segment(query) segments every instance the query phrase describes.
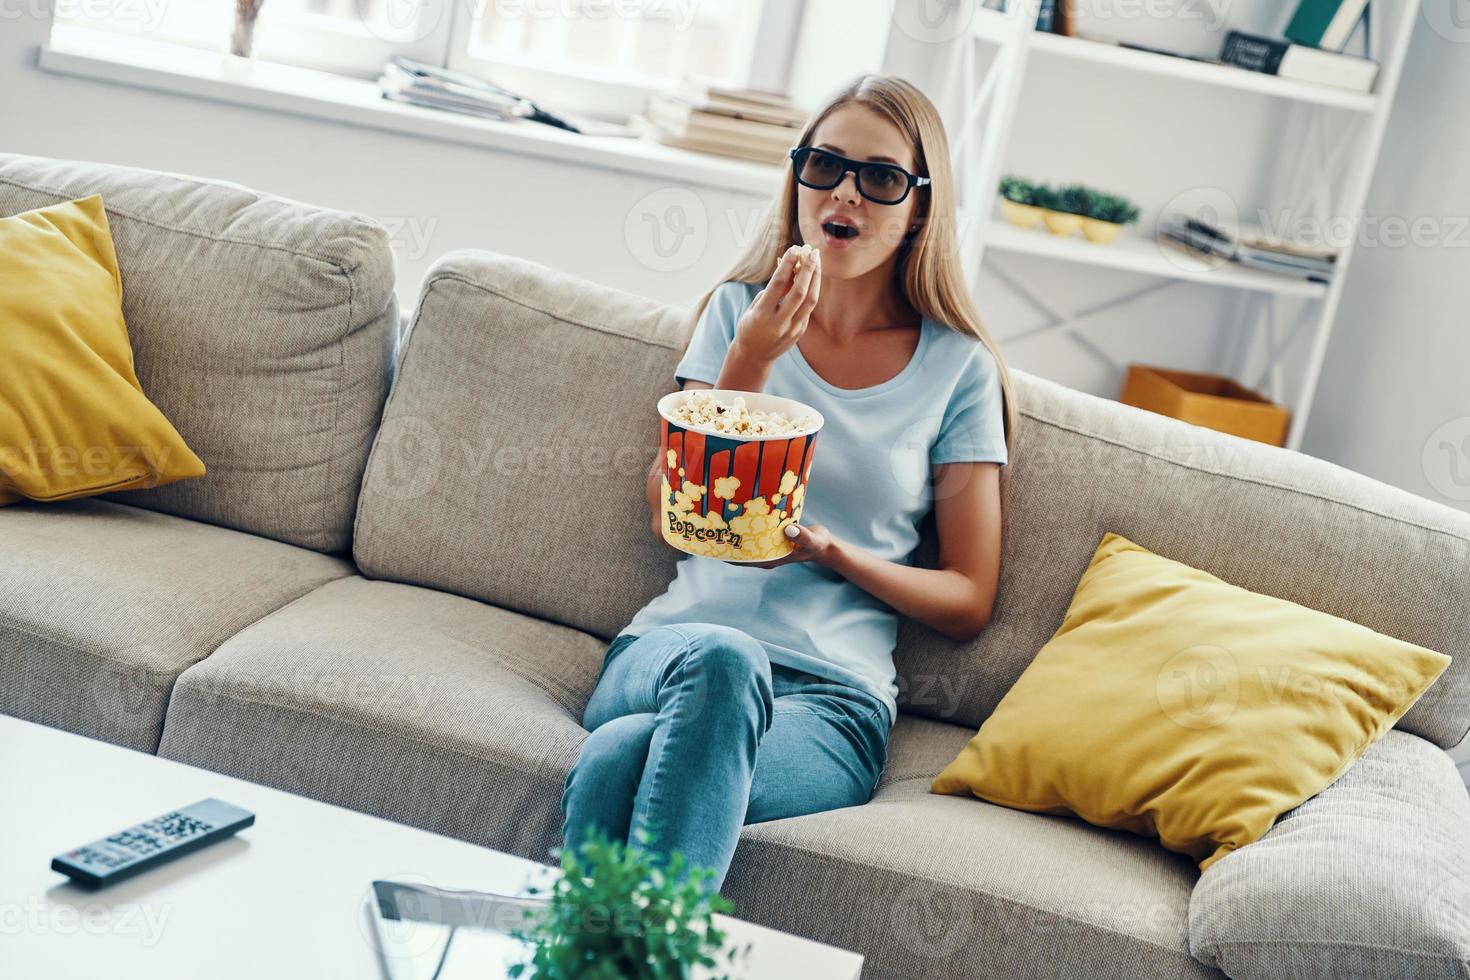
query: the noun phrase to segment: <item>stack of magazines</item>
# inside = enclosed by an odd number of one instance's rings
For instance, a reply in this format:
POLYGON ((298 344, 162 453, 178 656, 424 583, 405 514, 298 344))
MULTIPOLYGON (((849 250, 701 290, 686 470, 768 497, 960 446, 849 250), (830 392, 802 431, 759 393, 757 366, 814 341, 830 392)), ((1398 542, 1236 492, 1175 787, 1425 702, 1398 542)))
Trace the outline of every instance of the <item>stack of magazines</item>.
POLYGON ((807 114, 793 105, 786 95, 721 85, 712 79, 689 75, 673 92, 650 97, 643 115, 635 118, 645 131, 659 142, 688 149, 770 163, 784 163, 788 150, 796 144, 807 114))
POLYGON ((630 125, 551 112, 529 99, 507 90, 485 79, 396 56, 387 63, 379 80, 379 87, 385 99, 431 108, 456 112, 484 118, 505 121, 524 119, 589 136, 639 137, 640 131, 630 125))
POLYGON ((530 117, 536 110, 530 101, 483 80, 398 56, 386 64, 378 82, 384 98, 391 100, 501 120, 530 117))
POLYGON ((1257 228, 1226 229, 1196 218, 1176 216, 1160 227, 1158 235, 1160 241, 1201 257, 1220 258, 1250 268, 1305 280, 1325 283, 1330 282, 1339 250, 1331 246, 1296 241, 1273 235, 1257 228))

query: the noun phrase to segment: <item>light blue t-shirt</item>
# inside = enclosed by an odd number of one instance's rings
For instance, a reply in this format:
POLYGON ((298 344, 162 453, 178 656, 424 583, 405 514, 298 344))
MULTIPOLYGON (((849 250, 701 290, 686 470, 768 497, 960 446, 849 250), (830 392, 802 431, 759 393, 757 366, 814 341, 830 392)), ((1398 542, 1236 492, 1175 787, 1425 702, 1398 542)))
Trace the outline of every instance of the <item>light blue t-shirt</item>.
MULTIPOLYGON (((803 402, 821 412, 825 423, 816 438, 802 521, 826 526, 838 538, 888 560, 909 564, 919 539, 918 524, 932 507, 931 466, 956 461, 1006 461, 1000 381, 995 361, 983 344, 924 316, 918 345, 908 364, 893 378, 865 389, 838 389, 815 372, 795 344, 774 362, 764 391, 803 402)), ((715 558, 690 555, 681 559, 669 588, 642 608, 622 632, 637 635, 661 624, 703 622, 739 627, 763 644, 771 661, 871 692, 888 706, 891 725, 897 714, 897 685, 892 653, 896 645, 897 615, 892 607, 815 562, 792 562, 769 569, 732 564, 715 558)), ((761 285, 731 281, 715 290, 674 373, 678 384, 689 378, 715 385, 739 320, 761 285)))

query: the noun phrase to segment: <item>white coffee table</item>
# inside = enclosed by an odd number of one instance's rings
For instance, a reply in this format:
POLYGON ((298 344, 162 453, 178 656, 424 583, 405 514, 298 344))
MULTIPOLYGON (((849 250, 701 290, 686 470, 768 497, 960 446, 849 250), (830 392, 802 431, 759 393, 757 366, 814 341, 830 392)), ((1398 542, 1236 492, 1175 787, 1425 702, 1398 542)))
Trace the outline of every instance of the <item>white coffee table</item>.
MULTIPOLYGON (((373 879, 398 879, 441 887, 511 892, 555 872, 535 862, 117 746, 0 715, 0 974, 9 980, 138 980, 160 978, 379 978, 381 972, 364 903, 373 879), (211 795, 257 813, 257 823, 231 839, 99 891, 85 891, 48 867, 52 855, 211 795)), ((861 974, 861 955, 720 915, 720 923, 738 944, 753 943, 744 975, 753 978, 852 980, 861 974)))

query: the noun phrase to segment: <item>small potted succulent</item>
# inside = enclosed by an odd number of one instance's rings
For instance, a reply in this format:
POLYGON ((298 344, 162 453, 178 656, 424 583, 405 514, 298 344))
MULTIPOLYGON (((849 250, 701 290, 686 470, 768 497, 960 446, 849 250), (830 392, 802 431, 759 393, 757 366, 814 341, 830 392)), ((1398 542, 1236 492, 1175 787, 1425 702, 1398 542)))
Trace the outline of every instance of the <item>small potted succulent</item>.
POLYGON ((1054 189, 1045 186, 1038 196, 1038 203, 1047 210, 1043 218, 1047 227, 1053 234, 1065 236, 1073 234, 1081 227, 1083 216, 1089 207, 1091 193, 1084 185, 1073 184, 1054 189))
POLYGON ((1001 208, 1003 217, 1010 223, 1019 227, 1031 228, 1041 222, 1044 213, 1037 200, 1038 185, 1017 176, 1005 176, 1000 183, 1001 208))
POLYGON ((635 834, 638 844, 611 841, 598 828, 590 828, 576 855, 567 847, 554 847, 550 853, 559 858, 562 873, 548 889, 529 888, 530 893, 550 892, 546 910, 527 914, 528 924, 508 933, 526 943, 528 960, 510 966, 508 976, 530 980, 688 980, 694 967, 713 968, 748 957, 751 946, 727 946, 727 934, 714 924, 713 913, 730 913, 733 904, 703 884, 716 873, 710 869, 687 866, 683 853, 675 850, 664 867, 662 857, 646 850, 654 835, 640 829, 635 834))
POLYGON ((1100 243, 1110 242, 1117 237, 1125 225, 1135 222, 1139 216, 1139 208, 1124 197, 1107 193, 1094 193, 1081 225, 1082 231, 1089 241, 1100 243))
POLYGON ((1040 219, 1054 235, 1070 236, 1080 229, 1089 241, 1101 243, 1109 242, 1116 238, 1125 225, 1135 222, 1139 216, 1139 210, 1131 201, 1119 195, 1098 191, 1079 183, 1055 187, 1009 175, 1000 182, 1002 214, 1010 223, 1022 227, 1034 227, 1040 219))

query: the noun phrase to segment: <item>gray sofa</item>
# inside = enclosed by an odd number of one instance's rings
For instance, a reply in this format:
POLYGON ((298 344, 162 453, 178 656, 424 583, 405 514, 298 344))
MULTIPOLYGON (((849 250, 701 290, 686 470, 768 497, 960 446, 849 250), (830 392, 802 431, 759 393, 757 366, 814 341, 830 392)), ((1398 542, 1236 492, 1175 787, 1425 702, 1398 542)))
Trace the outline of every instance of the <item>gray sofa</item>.
MULTIPOLYGON (((648 535, 642 481, 656 441, 650 406, 672 386, 686 312, 496 253, 452 252, 428 276, 407 329, 400 329, 387 236, 373 221, 193 178, 0 154, 0 215, 102 192, 124 275, 126 312, 142 384, 209 466, 208 476, 149 491, 0 510, 0 710, 541 860, 559 840, 561 787, 586 734, 578 723, 608 639, 672 577, 675 556, 648 535)), ((1022 417, 1007 490, 1001 588, 990 627, 966 644, 906 621, 900 635, 901 709, 886 770, 868 805, 747 827, 725 885, 739 916, 863 952, 868 977, 1470 976, 1470 803, 1447 755, 1470 721, 1470 517, 1316 459, 1190 426, 1015 372, 1022 417), (1206 873, 1142 837, 927 792, 931 778, 957 753, 1058 625, 1083 567, 1108 529, 1242 586, 1302 603, 1454 656, 1453 664, 1401 723, 1338 782, 1206 873)), ((919 559, 933 561, 932 532, 919 559)))

